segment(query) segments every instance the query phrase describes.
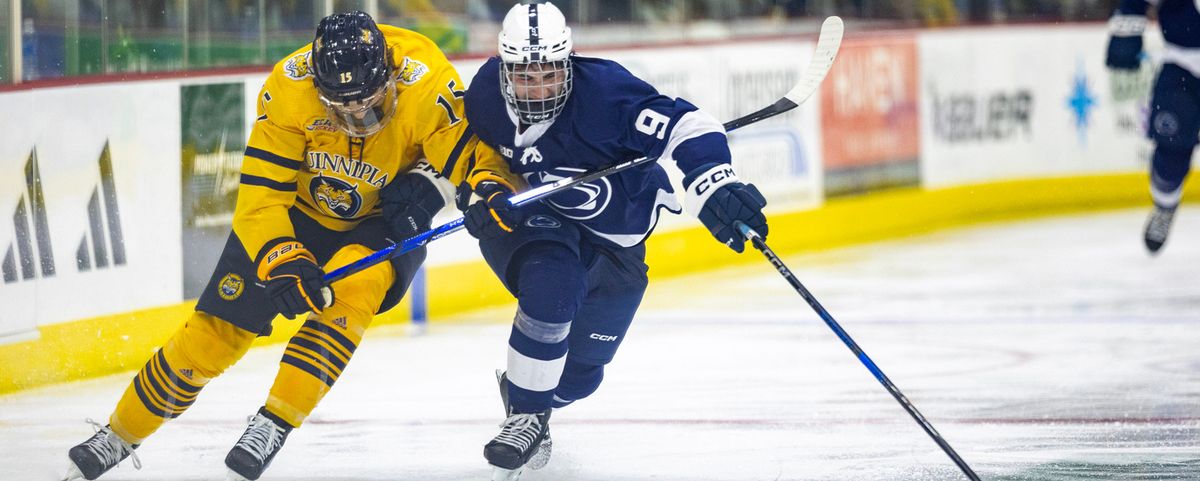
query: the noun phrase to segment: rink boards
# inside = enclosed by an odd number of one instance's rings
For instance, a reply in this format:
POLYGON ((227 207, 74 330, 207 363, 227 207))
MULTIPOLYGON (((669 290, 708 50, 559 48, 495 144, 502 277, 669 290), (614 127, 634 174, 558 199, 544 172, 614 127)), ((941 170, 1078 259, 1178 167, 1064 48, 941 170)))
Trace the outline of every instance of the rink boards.
MULTIPOLYGON (((1103 64, 1104 27, 1091 25, 889 32, 849 37, 819 95, 796 111, 730 134, 736 165, 743 178, 758 184, 769 198, 773 248, 784 253, 901 236, 966 223, 1148 203, 1144 169, 1148 146, 1140 134, 1145 98, 1113 102, 1103 64)), ((29 89, 0 93, 0 111, 23 113, 0 136, 0 258, 0 305, 0 392, 137 367, 187 315, 228 228, 241 154, 264 73, 29 89)), ((668 95, 685 97, 724 121, 772 103, 796 81, 813 48, 811 37, 653 48, 581 52, 616 59, 668 95)), ((511 300, 480 260, 474 240, 462 233, 432 245, 426 271, 418 280, 425 288, 376 322, 403 322, 414 312, 433 318, 511 300)), ((716 243, 689 216, 668 217, 648 245, 652 277, 660 277, 759 259, 735 255, 716 243)), ((459 59, 455 63, 468 80, 483 59, 459 59)), ((294 323, 283 323, 276 336, 288 336, 294 323)), ((1152 52, 1161 43, 1149 35, 1152 52)))

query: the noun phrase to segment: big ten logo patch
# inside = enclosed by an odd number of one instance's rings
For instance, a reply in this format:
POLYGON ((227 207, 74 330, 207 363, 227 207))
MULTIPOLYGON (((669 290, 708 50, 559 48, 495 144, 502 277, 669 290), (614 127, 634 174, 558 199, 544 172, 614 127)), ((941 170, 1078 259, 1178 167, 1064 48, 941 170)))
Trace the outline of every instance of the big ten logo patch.
POLYGON ((221 280, 218 287, 218 293, 221 298, 227 301, 232 301, 240 297, 244 289, 244 281, 242 277, 234 273, 227 273, 221 280))
POLYGON ((358 191, 358 186, 334 177, 328 177, 319 174, 311 180, 309 187, 311 196, 318 206, 328 213, 343 218, 352 218, 358 213, 362 206, 362 196, 358 191))

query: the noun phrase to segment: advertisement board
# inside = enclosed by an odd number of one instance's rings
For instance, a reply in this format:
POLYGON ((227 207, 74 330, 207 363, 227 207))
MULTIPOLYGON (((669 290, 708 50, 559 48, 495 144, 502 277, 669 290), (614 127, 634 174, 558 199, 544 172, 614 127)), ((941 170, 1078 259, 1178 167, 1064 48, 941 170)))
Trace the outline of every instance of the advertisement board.
POLYGON ((881 37, 849 38, 844 41, 833 68, 822 85, 821 122, 823 149, 825 195, 832 196, 894 186, 917 185, 919 172, 918 159, 920 153, 917 49, 914 37, 907 35, 890 35, 881 37))
POLYGON ((0 95, 0 112, 27 112, 29 117, 8 124, 0 145, 0 193, 0 212, 7 221, 0 222, 0 304, 11 307, 0 313, 0 334, 19 337, 33 333, 36 326, 180 301, 179 160, 179 86, 171 81, 22 91, 0 95))
POLYGON ((181 207, 183 294, 189 298, 197 298, 207 283, 229 233, 240 180, 240 170, 247 137, 244 109, 238 108, 247 102, 242 82, 192 85, 181 86, 181 207))
POLYGON ((919 44, 922 97, 921 113, 924 186, 935 187, 1011 179, 1141 170, 1145 162, 1139 146, 1145 142, 1141 133, 1119 103, 1111 101, 1109 79, 1104 60, 1107 31, 1101 26, 1080 26, 1049 29, 1028 27, 977 31, 957 30, 922 33, 919 44))

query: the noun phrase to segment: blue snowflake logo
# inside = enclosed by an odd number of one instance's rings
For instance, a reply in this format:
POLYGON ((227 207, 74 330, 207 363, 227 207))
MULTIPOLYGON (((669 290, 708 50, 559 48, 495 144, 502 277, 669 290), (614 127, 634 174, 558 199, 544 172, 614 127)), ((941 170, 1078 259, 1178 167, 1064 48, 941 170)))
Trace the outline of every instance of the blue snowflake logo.
POLYGON ((1067 99, 1067 105, 1075 116, 1075 125, 1081 146, 1086 143, 1087 132, 1090 125, 1090 115, 1097 103, 1096 96, 1090 89, 1086 71, 1081 60, 1075 75, 1071 94, 1067 99))

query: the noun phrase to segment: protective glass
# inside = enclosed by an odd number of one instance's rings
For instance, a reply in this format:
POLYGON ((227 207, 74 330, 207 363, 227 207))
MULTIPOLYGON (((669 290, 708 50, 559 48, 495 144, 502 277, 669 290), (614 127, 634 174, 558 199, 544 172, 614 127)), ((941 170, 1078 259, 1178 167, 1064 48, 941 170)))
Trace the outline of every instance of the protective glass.
POLYGON ((379 131, 384 127, 394 114, 397 107, 398 95, 394 78, 389 78, 386 84, 377 92, 366 98, 356 101, 341 102, 326 97, 323 93, 319 93, 320 100, 331 120, 339 127, 348 134, 355 137, 366 137, 379 131))
POLYGON ((503 94, 510 107, 514 109, 521 121, 527 124, 535 124, 552 120, 562 111, 571 92, 573 82, 570 58, 558 61, 535 63, 501 63, 501 85, 503 94))

